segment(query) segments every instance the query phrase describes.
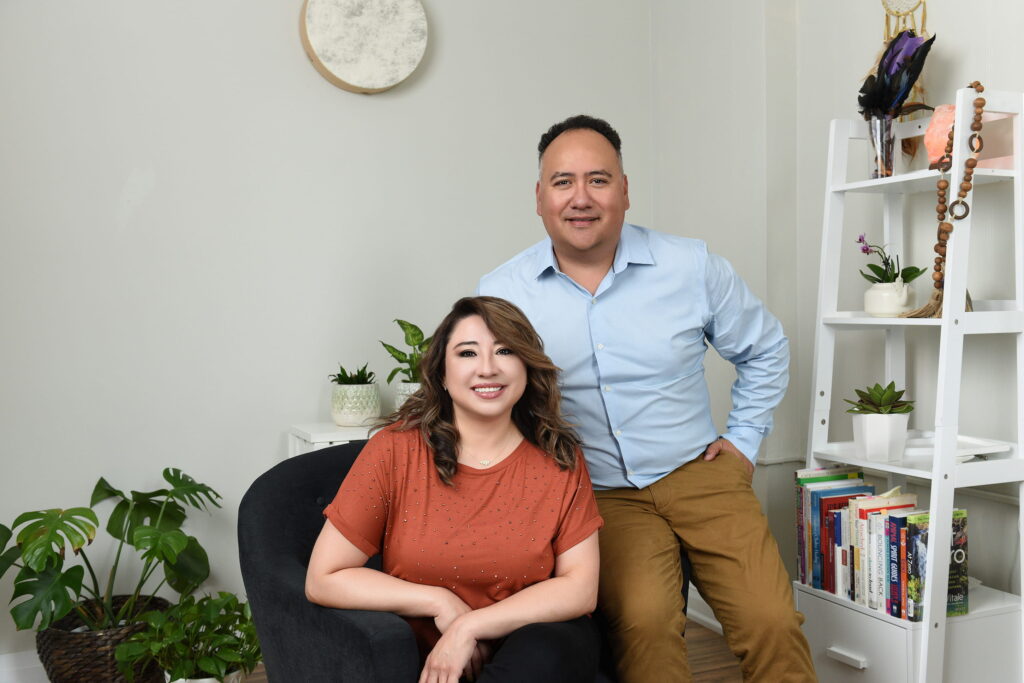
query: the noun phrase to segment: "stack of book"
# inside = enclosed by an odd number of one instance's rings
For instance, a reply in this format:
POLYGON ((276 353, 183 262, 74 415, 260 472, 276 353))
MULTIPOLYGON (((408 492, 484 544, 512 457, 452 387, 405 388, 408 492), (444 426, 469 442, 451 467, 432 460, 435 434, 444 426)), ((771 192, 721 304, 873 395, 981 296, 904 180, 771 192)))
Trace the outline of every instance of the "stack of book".
MULTIPOLYGON (((798 569, 800 582, 843 597, 898 618, 919 622, 923 615, 922 597, 926 578, 926 554, 930 511, 919 509, 916 494, 902 494, 897 488, 877 496, 873 486, 864 482, 862 471, 856 465, 798 470, 796 474, 798 569)), ((953 513, 953 528, 947 601, 947 616, 966 615, 968 608, 967 575, 967 512, 957 508, 953 513)))

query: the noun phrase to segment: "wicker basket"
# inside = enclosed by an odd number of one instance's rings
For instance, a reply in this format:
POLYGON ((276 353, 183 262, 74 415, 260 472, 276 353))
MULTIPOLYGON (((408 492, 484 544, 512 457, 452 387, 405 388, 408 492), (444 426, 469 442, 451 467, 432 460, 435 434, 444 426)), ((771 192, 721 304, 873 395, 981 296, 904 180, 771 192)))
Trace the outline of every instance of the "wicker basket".
MULTIPOLYGON (((84 624, 76 612, 72 612, 36 634, 37 652, 51 683, 76 683, 95 682, 126 683, 125 679, 118 670, 115 655, 116 647, 134 633, 144 628, 142 623, 135 623, 115 628, 96 631, 71 631, 84 624)), ((144 670, 139 666, 135 671, 135 683, 164 683, 164 675, 158 666, 151 665, 144 670)), ((161 598, 151 597, 149 609, 166 609, 170 604, 161 598)), ((114 600, 114 610, 119 609, 130 596, 117 596, 114 600)))

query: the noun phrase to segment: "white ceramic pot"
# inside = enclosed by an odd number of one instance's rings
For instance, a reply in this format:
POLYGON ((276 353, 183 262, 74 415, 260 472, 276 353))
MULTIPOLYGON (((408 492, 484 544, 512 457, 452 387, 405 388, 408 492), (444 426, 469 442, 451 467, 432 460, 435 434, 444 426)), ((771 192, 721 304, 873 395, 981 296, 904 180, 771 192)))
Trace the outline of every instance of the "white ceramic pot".
MULTIPOLYGON (((243 675, 241 671, 236 671, 226 675, 223 679, 224 683, 241 683, 243 680, 243 675)), ((209 678, 195 679, 177 679, 186 683, 218 683, 217 679, 213 677, 207 677, 209 678)), ((170 681, 169 675, 165 672, 165 680, 170 681)))
POLYGON ((895 462, 902 459, 907 439, 909 414, 853 414, 853 428, 855 453, 857 458, 877 462, 895 462))
POLYGON ((378 388, 376 384, 365 384, 363 385, 336 385, 333 390, 332 397, 332 417, 335 423, 340 426, 362 426, 381 415, 381 402, 378 388))
POLYGON ((401 382, 396 386, 395 395, 395 409, 397 410, 404 403, 407 398, 420 389, 420 383, 408 382, 401 382))
POLYGON ((911 310, 914 306, 914 293, 910 285, 899 279, 892 283, 874 283, 864 294, 864 309, 867 314, 874 317, 898 317, 901 313, 911 310))

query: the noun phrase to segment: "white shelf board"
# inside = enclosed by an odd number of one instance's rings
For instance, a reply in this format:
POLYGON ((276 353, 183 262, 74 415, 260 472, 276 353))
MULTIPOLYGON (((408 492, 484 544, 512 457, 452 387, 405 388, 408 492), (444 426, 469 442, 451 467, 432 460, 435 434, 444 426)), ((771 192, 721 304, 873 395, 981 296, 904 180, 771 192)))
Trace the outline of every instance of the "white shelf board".
MULTIPOLYGON (((1021 608, 1021 597, 982 585, 970 587, 968 597, 968 614, 954 617, 947 617, 951 620, 965 620, 980 619, 998 614, 1019 612, 1021 608)), ((888 614, 851 601, 841 596, 794 581, 795 589, 859 612, 866 615, 911 631, 923 628, 923 622, 914 622, 893 617, 888 614)))
MULTIPOLYGON (((832 442, 814 450, 815 457, 821 460, 852 464, 871 470, 887 472, 923 479, 931 479, 933 475, 932 469, 934 452, 934 432, 911 430, 902 460, 894 462, 880 462, 857 458, 853 441, 832 442)), ((956 465, 958 469, 965 469, 965 475, 972 475, 970 479, 979 479, 979 473, 969 471, 987 465, 987 460, 975 458, 979 456, 989 459, 1007 454, 1014 450, 1014 444, 1002 441, 959 435, 957 440, 956 465)))
MULTIPOLYGON (((837 185, 832 188, 832 192, 848 192, 886 194, 908 194, 935 190, 935 184, 940 175, 938 170, 923 169, 918 171, 894 175, 890 177, 852 182, 837 185)), ((1009 169, 987 168, 976 168, 973 177, 973 185, 980 185, 1011 180, 1015 177, 1016 172, 1009 169)))
MULTIPOLYGON (((1019 333, 1024 331, 1024 315, 1021 311, 996 307, 1011 302, 995 301, 976 302, 975 311, 963 313, 960 319, 964 334, 1000 334, 1019 333)), ((926 327, 939 328, 944 320, 940 318, 920 318, 874 317, 867 314, 863 311, 840 311, 823 314, 822 323, 831 327, 852 330, 881 329, 899 327, 926 327)))
POLYGON ((290 429, 291 434, 311 443, 316 443, 340 441, 366 440, 371 426, 349 427, 342 427, 329 422, 325 423, 312 423, 292 425, 290 429))

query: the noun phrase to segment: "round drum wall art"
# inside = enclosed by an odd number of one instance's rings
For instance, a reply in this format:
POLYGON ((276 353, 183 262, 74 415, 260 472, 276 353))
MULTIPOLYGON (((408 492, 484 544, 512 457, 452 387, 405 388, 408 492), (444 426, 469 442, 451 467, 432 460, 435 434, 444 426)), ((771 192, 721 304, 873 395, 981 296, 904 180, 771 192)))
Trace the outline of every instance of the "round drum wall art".
POLYGON ((331 83, 346 90, 359 93, 375 93, 387 90, 402 82, 417 68, 425 53, 428 32, 425 11, 419 0, 305 0, 300 25, 303 45, 315 68, 331 83))

